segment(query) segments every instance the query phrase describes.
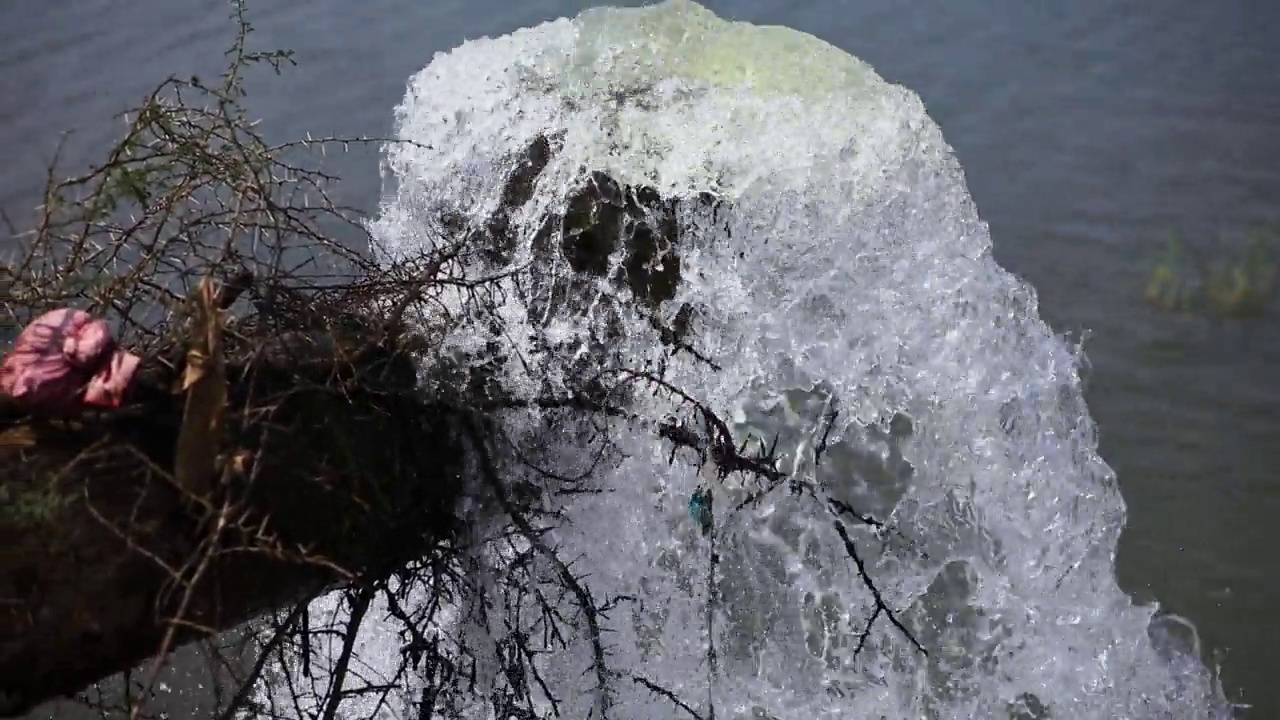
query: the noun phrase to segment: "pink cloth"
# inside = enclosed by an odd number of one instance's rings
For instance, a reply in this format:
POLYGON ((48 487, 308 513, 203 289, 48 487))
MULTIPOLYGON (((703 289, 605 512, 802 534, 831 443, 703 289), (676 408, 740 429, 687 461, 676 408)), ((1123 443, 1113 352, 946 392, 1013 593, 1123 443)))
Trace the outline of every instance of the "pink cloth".
POLYGON ((0 393, 11 396, 29 409, 57 413, 68 412, 84 406, 114 408, 121 404, 140 362, 137 356, 118 348, 105 321, 94 318, 86 312, 73 309, 59 309, 45 313, 25 328, 0 366, 0 393))

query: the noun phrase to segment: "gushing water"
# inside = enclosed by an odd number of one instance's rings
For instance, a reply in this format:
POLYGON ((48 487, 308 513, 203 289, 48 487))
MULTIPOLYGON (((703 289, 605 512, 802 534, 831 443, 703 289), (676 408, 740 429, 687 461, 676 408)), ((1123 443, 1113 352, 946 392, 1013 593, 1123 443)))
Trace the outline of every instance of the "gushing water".
MULTIPOLYGON (((747 429, 779 440, 788 470, 885 525, 880 529, 850 525, 851 539, 883 599, 928 651, 927 657, 882 615, 862 637, 876 605, 820 503, 783 490, 743 509, 717 501, 710 539, 688 518, 689 498, 706 479, 685 464, 668 465, 667 449, 650 434, 616 438, 625 452, 596 476, 605 493, 574 496, 553 542, 588 578, 596 598, 633 598, 605 620, 612 667, 669 689, 704 716, 713 704, 720 718, 1227 718, 1211 672, 1161 639, 1151 607, 1135 606, 1115 584, 1114 554, 1126 511, 1113 473, 1096 453, 1095 429, 1080 395, 1080 349, 1055 336, 1039 318, 1034 290, 998 266, 957 161, 914 93, 884 81, 866 64, 808 35, 788 29, 727 22, 688 0, 671 0, 645 9, 599 9, 494 39, 475 40, 437 58, 412 80, 397 117, 399 135, 417 144, 390 146, 385 165, 390 185, 374 234, 392 256, 415 253, 441 208, 478 225, 493 214, 514 161, 540 136, 557 144, 531 196, 509 220, 519 246, 503 262, 516 269, 535 259, 538 233, 594 171, 670 198, 713 197, 716 212, 680 206, 680 282, 661 312, 695 306, 697 349, 724 367, 716 372, 684 353, 668 369, 668 379, 747 429), (709 543, 720 553, 711 623, 707 623, 709 543), (714 673, 706 658, 709 640, 719 649, 714 673), (838 421, 825 438, 823 424, 836 407, 838 421)), ((614 345, 637 366, 653 356, 660 336, 627 303, 588 302, 585 314, 531 318, 527 302, 573 270, 558 254, 526 271, 543 279, 515 292, 500 314, 506 340, 520 348, 503 369, 509 393, 533 395, 560 381, 607 320, 604 307, 619 307, 628 328, 614 345)), ((589 651, 580 643, 545 665, 563 717, 587 718, 597 704, 589 651)), ((624 718, 688 718, 688 713, 639 682, 613 685, 613 715, 624 718)), ((445 344, 460 353, 475 352, 488 330, 479 323, 458 325, 445 344)), ((565 468, 583 463, 569 440, 545 452, 565 468)), ((582 290, 597 301, 621 292, 603 280, 582 290)), ((527 413, 508 420, 517 437, 538 425, 527 413)), ((644 397, 654 418, 673 409, 664 399, 644 397)))

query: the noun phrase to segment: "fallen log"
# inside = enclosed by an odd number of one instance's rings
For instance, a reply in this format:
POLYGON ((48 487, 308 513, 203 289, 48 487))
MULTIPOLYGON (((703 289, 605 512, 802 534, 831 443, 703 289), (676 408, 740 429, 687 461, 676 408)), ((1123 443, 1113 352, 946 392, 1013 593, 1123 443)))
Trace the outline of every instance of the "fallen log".
POLYGON ((327 332, 232 326, 222 349, 225 399, 219 437, 190 438, 195 387, 183 393, 183 375, 192 365, 180 346, 145 359, 128 401, 120 409, 53 419, 33 415, 10 401, 0 402, 0 714, 12 717, 50 698, 74 694, 90 683, 324 589, 387 571, 453 536, 462 456, 453 440, 449 410, 415 394, 416 370, 392 339, 327 332), (200 448, 213 476, 195 484, 180 472, 186 445, 200 448))

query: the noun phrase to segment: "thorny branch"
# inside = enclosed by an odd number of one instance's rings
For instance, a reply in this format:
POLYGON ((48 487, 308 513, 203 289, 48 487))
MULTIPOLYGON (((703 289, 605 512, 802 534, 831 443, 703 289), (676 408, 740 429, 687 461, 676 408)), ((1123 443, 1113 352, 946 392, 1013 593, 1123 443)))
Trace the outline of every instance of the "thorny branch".
MULTIPOLYGON (((599 616, 601 611, 590 591, 559 556, 532 527, 522 511, 511 502, 497 469, 493 466, 488 453, 478 453, 482 464, 479 470, 483 480, 494 494, 502 508, 535 551, 551 565, 563 584, 572 594, 587 625, 588 639, 592 649, 593 665, 597 680, 596 690, 597 694, 596 711, 600 720, 608 720, 612 706, 611 691, 609 682, 610 674, 606 661, 599 616)), ((477 421, 472 421, 467 428, 474 442, 479 443, 496 434, 491 430, 487 432, 477 421)))
MULTIPOLYGON (((722 478, 736 472, 756 475, 763 481, 762 488, 751 493, 735 507, 735 512, 758 502, 766 494, 788 482, 793 492, 826 496, 819 488, 804 485, 798 478, 789 478, 777 469, 776 440, 767 448, 761 440, 755 454, 745 454, 750 439, 735 447, 731 432, 726 423, 704 405, 668 383, 658 375, 647 373, 634 373, 635 377, 676 396, 692 408, 697 418, 702 420, 701 432, 671 419, 660 428, 660 434, 676 448, 683 447, 694 451, 702 463, 709 461, 715 463, 717 472, 722 478)), ((847 503, 831 497, 825 497, 827 509, 835 516, 833 524, 847 554, 854 564, 860 581, 873 598, 874 608, 861 633, 853 657, 861 653, 876 620, 883 614, 916 649, 927 656, 927 652, 886 601, 868 571, 840 516, 846 515, 881 532, 886 529, 884 522, 857 511, 847 503)), ((814 452, 814 464, 819 464, 827 448, 838 411, 833 405, 825 415, 823 428, 814 452)), ((708 583, 710 602, 714 602, 715 573, 718 557, 714 546, 715 531, 710 536, 711 545, 708 583)), ((708 662, 711 667, 715 666, 715 650, 709 638, 713 619, 708 615, 708 662)))

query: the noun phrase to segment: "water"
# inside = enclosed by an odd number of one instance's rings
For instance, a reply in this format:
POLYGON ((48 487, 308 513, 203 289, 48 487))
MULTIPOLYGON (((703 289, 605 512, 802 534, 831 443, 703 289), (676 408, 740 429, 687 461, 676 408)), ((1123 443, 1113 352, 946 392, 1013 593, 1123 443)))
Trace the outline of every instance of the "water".
MULTIPOLYGON (((917 3, 910 12, 886 3, 743 4, 713 4, 713 9, 733 17, 783 23, 809 30, 871 62, 879 73, 918 92, 956 150, 983 219, 990 223, 998 261, 1030 279, 1040 292, 1040 311, 1058 329, 1090 328, 1089 407, 1101 426, 1102 454, 1117 471, 1130 512, 1119 558, 1122 586, 1195 619, 1208 648, 1230 649, 1225 663, 1228 691, 1242 690, 1260 718, 1280 710, 1273 684, 1276 625, 1268 620, 1278 581, 1271 575, 1277 451, 1268 440, 1279 428, 1280 385, 1272 368, 1280 355, 1280 329, 1273 320, 1243 325, 1161 317, 1136 305, 1147 245, 1170 225, 1206 232, 1275 218, 1279 181, 1269 150, 1280 109, 1272 9, 1244 1, 1209 7, 1185 2, 1150 10, 1127 3, 1086 2, 1052 14, 1017 3, 917 3)), ((3 27, 12 29, 3 58, 5 168, 0 190, 5 209, 30 203, 32 181, 62 127, 87 128, 70 152, 92 149, 106 130, 97 120, 136 97, 164 72, 210 72, 226 36, 219 11, 177 3, 86 3, 75 16, 41 9, 5 9, 3 27)), ((385 2, 295 10, 263 8, 261 40, 299 48, 303 65, 287 86, 258 105, 275 133, 387 132, 406 77, 464 37, 499 33, 579 9, 567 3, 448 6, 385 2)), ((375 177, 376 157, 347 158, 344 175, 375 177)), ((351 186, 352 199, 372 209, 376 184, 351 186)))

